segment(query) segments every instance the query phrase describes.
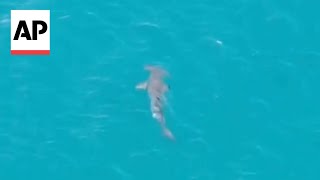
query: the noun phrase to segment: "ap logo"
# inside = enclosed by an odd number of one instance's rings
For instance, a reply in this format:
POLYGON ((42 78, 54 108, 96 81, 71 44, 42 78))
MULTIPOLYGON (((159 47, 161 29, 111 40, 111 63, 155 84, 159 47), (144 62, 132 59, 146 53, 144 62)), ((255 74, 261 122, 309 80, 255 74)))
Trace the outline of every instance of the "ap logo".
POLYGON ((11 55, 50 55, 50 10, 11 10, 11 55))

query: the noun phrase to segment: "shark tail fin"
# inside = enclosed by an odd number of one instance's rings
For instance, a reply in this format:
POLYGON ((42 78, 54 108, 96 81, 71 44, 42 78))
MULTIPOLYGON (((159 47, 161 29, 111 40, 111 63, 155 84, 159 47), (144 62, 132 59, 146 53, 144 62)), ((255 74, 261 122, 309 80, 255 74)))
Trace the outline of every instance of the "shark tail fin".
POLYGON ((147 82, 142 82, 136 85, 136 89, 142 90, 146 90, 147 88, 147 82))
POLYGON ((164 137, 165 136, 171 140, 174 141, 175 139, 174 135, 173 134, 167 127, 163 127, 162 131, 163 130, 164 137))

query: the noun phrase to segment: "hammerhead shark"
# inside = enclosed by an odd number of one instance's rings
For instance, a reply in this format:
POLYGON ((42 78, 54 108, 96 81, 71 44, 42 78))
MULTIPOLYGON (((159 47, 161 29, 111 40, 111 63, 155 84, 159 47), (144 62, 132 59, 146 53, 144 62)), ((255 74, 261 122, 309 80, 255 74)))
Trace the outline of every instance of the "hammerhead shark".
POLYGON ((175 138, 171 131, 167 128, 163 110, 165 103, 166 105, 166 100, 165 93, 168 92, 170 87, 164 82, 164 78, 168 76, 168 72, 161 68, 162 67, 154 66, 149 66, 149 65, 144 67, 144 69, 150 73, 149 77, 147 80, 136 85, 136 89, 141 90, 146 90, 149 96, 150 101, 150 105, 152 116, 153 118, 157 120, 160 125, 164 135, 168 138, 172 140, 176 139, 175 138))

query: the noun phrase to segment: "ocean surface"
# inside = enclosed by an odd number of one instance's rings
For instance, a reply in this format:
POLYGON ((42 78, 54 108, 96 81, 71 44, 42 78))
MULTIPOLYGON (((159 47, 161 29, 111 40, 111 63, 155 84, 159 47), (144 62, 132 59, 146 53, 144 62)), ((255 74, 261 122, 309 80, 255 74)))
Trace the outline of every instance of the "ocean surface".
POLYGON ((50 0, 0 0, 0 180, 7 180, 225 180, 320 180, 320 94, 320 33, 319 12, 320 2, 308 0, 152 0, 110 0, 82 1, 68 0, 64 1, 50 0), (10 56, 10 11, 14 9, 51 9, 51 56, 10 56), (147 93, 135 90, 136 84, 145 80, 149 76, 143 67, 150 64, 160 65, 171 74, 167 81, 172 90, 167 94, 168 104, 165 112, 168 125, 176 137, 176 142, 164 138, 157 123, 151 116, 147 93))

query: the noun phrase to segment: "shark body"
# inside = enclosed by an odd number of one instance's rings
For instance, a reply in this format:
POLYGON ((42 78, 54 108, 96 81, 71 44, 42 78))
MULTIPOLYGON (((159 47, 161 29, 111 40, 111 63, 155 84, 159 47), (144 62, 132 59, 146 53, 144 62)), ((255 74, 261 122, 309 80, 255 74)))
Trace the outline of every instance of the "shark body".
POLYGON ((168 72, 163 69, 159 67, 155 66, 145 66, 145 70, 149 71, 150 74, 148 79, 145 81, 136 85, 136 89, 142 90, 146 90, 149 96, 150 102, 150 107, 152 115, 153 118, 157 120, 157 121, 160 125, 164 135, 168 138, 172 140, 176 139, 175 138, 171 131, 167 128, 163 110, 165 103, 166 105, 166 100, 165 93, 169 90, 169 86, 164 82, 164 78, 168 76, 168 72))

